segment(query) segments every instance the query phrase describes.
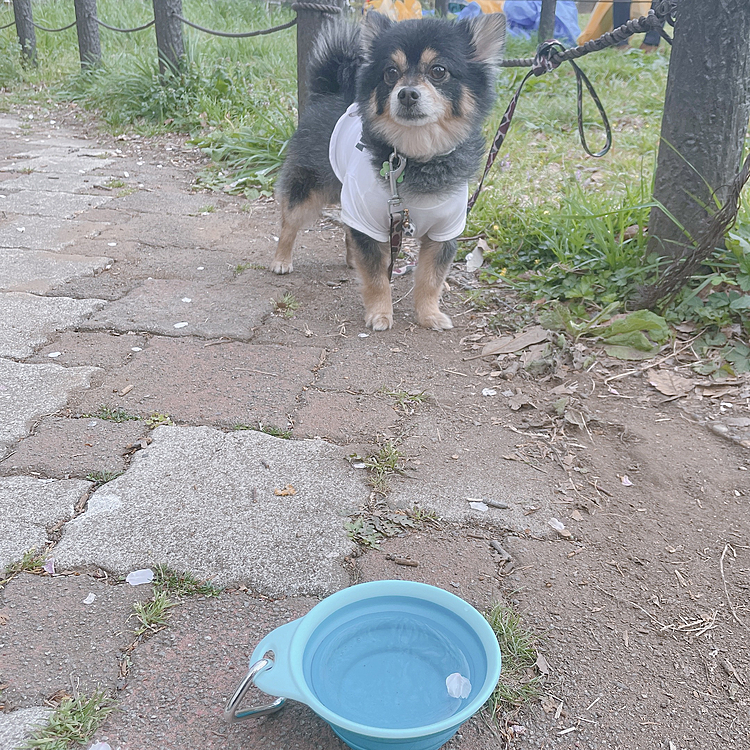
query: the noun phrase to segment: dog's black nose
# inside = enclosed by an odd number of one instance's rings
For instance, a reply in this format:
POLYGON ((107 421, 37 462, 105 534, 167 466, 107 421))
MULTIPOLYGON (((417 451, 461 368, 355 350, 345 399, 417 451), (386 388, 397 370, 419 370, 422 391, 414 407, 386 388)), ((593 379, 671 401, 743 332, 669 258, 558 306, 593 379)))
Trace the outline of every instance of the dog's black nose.
POLYGON ((409 107, 415 104, 420 99, 420 93, 416 88, 410 87, 404 87, 399 91, 398 96, 399 101, 403 106, 409 107))

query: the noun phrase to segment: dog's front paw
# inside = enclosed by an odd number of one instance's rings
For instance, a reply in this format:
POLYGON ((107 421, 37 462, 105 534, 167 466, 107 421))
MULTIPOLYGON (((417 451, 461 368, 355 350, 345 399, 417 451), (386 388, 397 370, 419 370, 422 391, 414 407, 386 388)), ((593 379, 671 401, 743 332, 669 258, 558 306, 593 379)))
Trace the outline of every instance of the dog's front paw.
POLYGON ((292 261, 286 261, 275 259, 271 265, 271 271, 276 274, 281 275, 291 273, 293 270, 293 265, 292 261))
POLYGON ((438 331, 452 329, 453 325, 450 317, 438 310, 427 313, 418 314, 417 317, 420 326, 438 331))
POLYGON ((393 325, 393 318, 392 314, 380 313, 373 313, 366 315, 365 319, 366 325, 376 331, 380 331, 389 330, 393 325))

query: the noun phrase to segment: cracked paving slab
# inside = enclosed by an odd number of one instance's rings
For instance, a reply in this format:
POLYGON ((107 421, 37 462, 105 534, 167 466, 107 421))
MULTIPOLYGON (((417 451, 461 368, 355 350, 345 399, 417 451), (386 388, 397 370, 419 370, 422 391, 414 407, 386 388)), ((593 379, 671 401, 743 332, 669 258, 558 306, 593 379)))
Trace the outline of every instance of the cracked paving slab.
POLYGON ((105 304, 104 300, 92 299, 74 299, 63 297, 43 297, 21 292, 0 292, 0 319, 4 324, 0 330, 0 357, 9 357, 20 359, 30 356, 36 348, 44 344, 56 333, 63 330, 76 327, 85 319, 105 304))
POLYGON ((59 192, 48 190, 25 190, 0 195, 0 210, 7 213, 18 214, 48 216, 56 219, 63 218, 73 218, 77 215, 92 208, 96 208, 111 200, 114 196, 99 196, 59 192))
POLYGON ((36 706, 18 710, 8 713, 0 713, 0 750, 16 750, 21 747, 34 731, 46 725, 54 709, 36 706))
POLYGON ((4 222, 0 219, 0 248, 19 248, 57 252, 74 243, 79 244, 82 240, 94 238, 111 225, 107 222, 101 223, 67 219, 57 219, 49 217, 13 215, 4 222))
POLYGON ((63 407, 67 402, 71 393, 89 387, 91 376, 100 369, 93 367, 64 368, 54 364, 21 364, 0 358, 0 450, 28 434, 31 424, 42 416, 54 413, 63 407))
POLYGON ((20 559, 24 553, 33 548, 40 550, 48 540, 46 529, 72 518, 75 506, 92 485, 88 482, 80 480, 49 480, 23 476, 0 478, 0 570, 20 559))
POLYGON ((60 564, 69 567, 96 565, 117 575, 161 563, 222 585, 243 584, 270 596, 295 595, 327 595, 349 584, 349 578, 343 567, 344 559, 356 549, 344 530, 345 517, 368 498, 369 492, 362 476, 345 461, 345 450, 318 440, 290 441, 253 431, 226 434, 207 427, 159 427, 153 433, 153 444, 136 454, 127 473, 100 488, 90 498, 87 511, 66 526, 55 553, 60 564))
POLYGON ((207 338, 227 337, 246 341, 252 334, 254 326, 259 326, 272 309, 271 301, 277 292, 273 279, 261 281, 250 294, 243 282, 208 285, 193 281, 149 279, 122 298, 111 303, 88 322, 86 327, 90 330, 105 328, 121 331, 144 331, 171 336, 199 336, 207 338))
POLYGON ((108 257, 90 257, 79 255, 72 255, 36 250, 25 250, 18 248, 0 249, 0 291, 32 292, 38 294, 45 294, 54 288, 81 276, 92 276, 112 262, 108 257))
POLYGON ((88 696, 98 689, 114 692, 120 677, 119 661, 128 645, 133 641, 137 621, 132 617, 134 604, 152 596, 152 586, 116 585, 84 575, 44 576, 21 574, 10 582, 4 592, 4 613, 6 621, 0 637, 6 645, 0 651, 0 674, 7 686, 3 693, 3 700, 10 708, 37 705, 60 690, 71 693, 75 690, 88 696))

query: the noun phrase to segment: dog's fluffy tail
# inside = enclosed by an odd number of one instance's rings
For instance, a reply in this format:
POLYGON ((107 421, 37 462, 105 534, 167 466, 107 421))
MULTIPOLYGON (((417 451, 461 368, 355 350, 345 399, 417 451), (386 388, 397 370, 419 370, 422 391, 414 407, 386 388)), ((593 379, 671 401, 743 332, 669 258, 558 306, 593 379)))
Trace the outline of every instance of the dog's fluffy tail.
POLYGON ((313 52, 308 74, 310 94, 329 94, 340 95, 349 103, 354 102, 356 91, 356 74, 363 60, 360 50, 360 28, 358 24, 342 21, 331 21, 325 26, 313 52))

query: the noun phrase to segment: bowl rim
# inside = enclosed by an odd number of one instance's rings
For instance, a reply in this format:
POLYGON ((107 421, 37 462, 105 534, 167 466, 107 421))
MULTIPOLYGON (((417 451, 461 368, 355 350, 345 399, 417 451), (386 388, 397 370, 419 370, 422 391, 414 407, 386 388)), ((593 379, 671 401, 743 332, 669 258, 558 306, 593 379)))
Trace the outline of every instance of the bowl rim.
POLYGON ((501 671, 501 655, 496 635, 483 615, 466 601, 446 590, 427 584, 412 581, 386 580, 357 584, 337 592, 318 603, 299 622, 299 626, 290 641, 289 660, 295 667, 296 682, 306 704, 317 714, 336 728, 368 737, 387 739, 401 739, 421 737, 445 732, 450 729, 456 729, 482 707, 495 688, 501 671), (484 648, 487 660, 487 673, 481 688, 473 700, 450 717, 427 725, 405 728, 392 728, 374 727, 347 719, 326 707, 314 694, 304 678, 303 663, 305 647, 316 628, 329 616, 341 608, 355 602, 381 596, 401 596, 425 600, 446 608, 464 620, 478 636, 484 648))

